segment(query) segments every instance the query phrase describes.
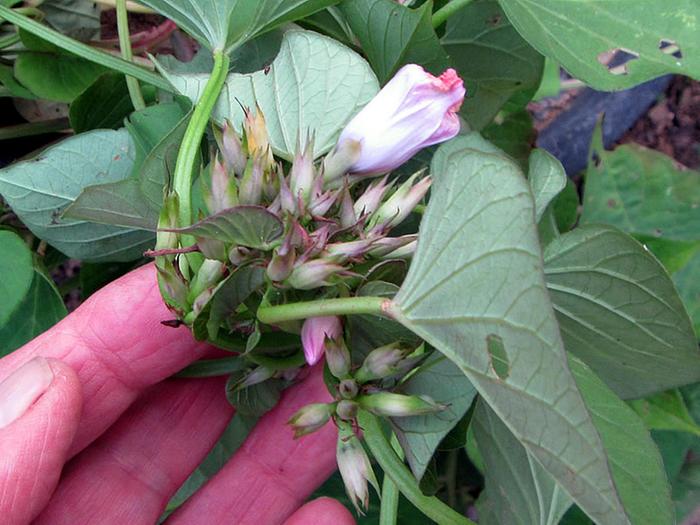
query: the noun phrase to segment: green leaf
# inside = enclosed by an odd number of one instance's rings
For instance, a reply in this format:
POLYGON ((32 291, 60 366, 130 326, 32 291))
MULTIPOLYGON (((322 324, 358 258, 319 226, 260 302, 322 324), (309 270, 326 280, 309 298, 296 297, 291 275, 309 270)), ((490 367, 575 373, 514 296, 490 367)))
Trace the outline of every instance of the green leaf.
POLYGON ((70 123, 76 134, 95 129, 116 129, 122 126, 124 120, 133 110, 124 75, 108 73, 101 76, 90 86, 74 100, 70 107, 70 123))
POLYGON ((554 214, 557 227, 560 232, 566 232, 572 229, 577 222, 579 210, 579 196, 575 185, 572 180, 567 178, 566 186, 558 196, 554 200, 552 209, 554 214))
POLYGON ((13 69, 11 66, 0 64, 0 84, 9 91, 10 96, 19 98, 32 99, 36 98, 27 88, 19 83, 15 77, 13 69))
MULTIPOLYGON (((30 287, 23 299, 6 322, 0 326, 0 357, 8 354, 50 328, 68 314, 62 299, 51 278, 39 269, 34 269, 30 287)), ((19 271, 19 267, 15 267, 11 272, 15 273, 19 271)), ((7 246, 0 240, 5 250, 7 246)))
POLYGON ((535 149, 531 154, 529 160, 529 169, 528 178, 532 191, 535 203, 536 217, 536 221, 539 222, 548 206, 561 191, 565 188, 567 181, 566 174, 562 165, 557 159, 543 149, 535 149))
POLYGON ((557 61, 573 76, 582 80, 595 89, 612 90, 627 88, 668 73, 679 74, 700 78, 700 42, 697 37, 700 18, 700 4, 695 0, 677 0, 673 2, 604 0, 501 0, 501 5, 512 24, 525 39, 542 54, 557 61), (618 73, 609 71, 604 62, 605 54, 621 49, 633 57, 618 73), (678 45, 678 53, 668 52, 675 50, 670 45, 678 45))
POLYGON ((578 228, 554 240, 547 246, 544 256, 547 283, 566 348, 589 365, 622 398, 636 398, 700 380, 700 355, 690 321, 670 278, 658 261, 636 241, 627 235, 608 226, 587 225, 578 228))
POLYGON ((39 5, 45 16, 45 20, 49 25, 63 34, 82 41, 87 41, 100 36, 100 9, 96 3, 90 0, 46 0, 39 5))
POLYGON ((428 395, 436 401, 448 405, 447 409, 438 413, 421 416, 404 417, 391 419, 392 426, 401 444, 413 474, 418 480, 422 478, 439 444, 462 418, 472 404, 476 391, 469 381, 456 365, 437 352, 430 357, 417 373, 401 386, 401 393, 412 395, 428 395))
POLYGON ((270 379, 241 389, 233 388, 241 376, 234 372, 227 384, 226 391, 227 398, 232 405, 236 407, 238 413, 245 417, 253 417, 257 418, 261 417, 275 406, 279 400, 284 386, 284 381, 277 379, 270 379))
POLYGON ((382 84, 388 81, 400 66, 410 63, 422 65, 433 74, 439 74, 449 66, 448 58, 440 43, 431 23, 432 15, 432 0, 427 1, 417 9, 410 9, 392 0, 346 0, 339 6, 351 29, 359 41, 365 54, 382 84))
POLYGON ((19 54, 15 60, 14 71, 15 78, 35 95, 43 99, 61 102, 71 102, 94 82, 101 75, 107 71, 104 67, 75 56, 55 53, 29 51, 19 54))
MULTIPOLYGON (((368 64, 353 51, 327 37, 309 31, 291 30, 286 32, 279 54, 272 63, 268 72, 260 71, 250 74, 229 74, 212 116, 220 123, 229 118, 240 131, 243 117, 242 106, 254 108, 257 103, 264 113, 273 151, 287 160, 292 160, 295 153, 297 137, 310 131, 315 134, 314 153, 316 157, 330 150, 344 126, 378 92, 378 83, 368 64)), ((173 74, 163 73, 179 92, 196 102, 200 96, 209 75, 198 74, 173 74)))
POLYGON ((483 137, 491 142, 518 162, 520 167, 527 172, 528 168, 528 159, 531 152, 536 133, 533 127, 532 118, 526 109, 507 114, 502 120, 498 119, 498 122, 493 122, 483 129, 481 133, 483 137))
POLYGON ((674 523, 670 494, 670 489, 659 452, 640 418, 622 401, 580 360, 572 356, 569 361, 572 373, 589 409, 608 456, 610 467, 614 481, 630 522, 636 525, 661 525, 674 523))
POLYGON ((481 129, 491 121, 503 105, 517 93, 526 91, 532 96, 539 85, 544 65, 544 58, 525 41, 511 25, 496 0, 476 0, 460 10, 448 20, 441 42, 466 83, 468 96, 462 107, 461 113, 473 129, 481 129))
POLYGON ((0 282, 0 320, 0 325, 4 324, 23 300, 32 283, 33 275, 32 257, 31 252, 23 239, 13 232, 8 230, 0 230, 0 246, 2 246, 2 257, 0 257, 0 274, 2 278, 0 282))
POLYGON ((269 250, 273 245, 274 241, 280 238, 284 231, 282 222, 276 215, 259 206, 238 206, 221 211, 185 228, 170 230, 205 238, 214 239, 255 249, 269 250))
POLYGON ((421 224, 419 244, 407 276, 390 309, 396 319, 422 337, 458 365, 483 397, 525 447, 592 517, 606 524, 628 523, 609 472, 609 465, 598 434, 569 370, 563 346, 545 285, 533 203, 528 183, 516 165, 504 156, 469 147, 477 141, 469 137, 455 139, 436 153, 432 169, 435 179, 430 203, 421 224), (493 368, 487 342, 494 337, 500 337, 510 363, 507 377, 503 380, 493 368))
POLYGON ((338 2, 338 0, 163 0, 142 0, 142 3, 154 9, 174 22, 210 50, 219 49, 229 50, 262 33, 284 24, 304 17, 338 2))
POLYGON ((692 418, 689 413, 682 396, 678 390, 669 390, 644 399, 636 400, 628 403, 642 419, 649 429, 660 430, 672 430, 691 433, 700 436, 700 427, 692 418))
MULTIPOLYGON (((528 452, 493 411, 482 401, 478 401, 472 422, 474 433, 478 447, 485 464, 485 487, 486 499, 490 504, 483 520, 483 525, 510 524, 557 524, 572 502, 569 496, 528 452)), ((480 505, 480 518, 482 514, 480 505)), ((481 497, 479 501, 483 505, 481 497)))
POLYGON ((33 233, 70 257, 96 262, 132 260, 139 257, 153 242, 153 234, 149 232, 61 218, 65 208, 72 203, 84 188, 93 184, 113 182, 127 178, 133 166, 135 145, 126 130, 112 131, 98 130, 69 138, 47 149, 31 160, 20 162, 0 170, 0 193, 23 222, 33 233))

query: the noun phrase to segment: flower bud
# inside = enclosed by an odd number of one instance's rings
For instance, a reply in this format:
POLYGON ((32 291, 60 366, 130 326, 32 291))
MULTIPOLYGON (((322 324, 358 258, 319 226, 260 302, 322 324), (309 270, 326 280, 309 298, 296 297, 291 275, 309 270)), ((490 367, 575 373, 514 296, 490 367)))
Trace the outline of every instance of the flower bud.
POLYGON ((309 290, 320 287, 329 285, 327 279, 333 275, 345 270, 345 268, 328 260, 322 259, 316 259, 302 263, 295 267, 286 282, 290 287, 301 290, 309 290))
POLYGON ((315 173, 313 162, 313 138, 308 138, 302 152, 300 141, 298 137, 297 142, 297 152, 293 162, 289 177, 289 186, 295 198, 300 199, 306 204, 310 202, 311 193, 314 185, 315 173))
POLYGON ((359 406, 377 415, 389 417, 398 417, 424 415, 444 410, 447 406, 437 403, 427 396, 421 396, 405 395, 387 392, 380 392, 374 394, 361 396, 357 398, 359 406))
POLYGON ((216 156, 210 166, 211 180, 211 188, 205 188, 204 195, 205 202, 210 213, 213 214, 238 205, 238 191, 234 177, 230 176, 226 169, 217 156, 216 156))
POLYGON ((382 204, 371 218, 368 227, 369 231, 376 234, 380 234, 387 231, 401 223, 413 210, 417 204, 421 201, 429 189, 432 182, 431 177, 426 177, 422 179, 414 185, 413 182, 420 173, 416 173, 405 182, 391 195, 387 201, 382 204))
POLYGON ((411 234, 398 237, 383 237, 375 239, 368 253, 373 257, 383 257, 407 245, 415 242, 418 236, 414 234, 411 234))
POLYGON ((339 263, 342 263, 350 259, 356 259, 365 255, 372 245, 373 241, 372 239, 359 239, 359 240, 340 243, 335 243, 327 244, 325 248, 325 257, 339 263))
POLYGON ((393 343, 375 349, 370 352, 365 359, 361 367, 355 372, 355 378, 358 382, 362 383, 386 377, 396 372, 397 366, 406 355, 406 351, 400 347, 399 343, 393 343))
POLYGON ((338 142, 330 153, 324 158, 323 165, 323 177, 325 182, 331 186, 340 186, 339 182, 349 171, 354 164, 359 160, 361 151, 361 142, 358 140, 347 139, 338 142))
POLYGON ((340 224, 342 229, 354 227, 358 222, 358 218, 355 212, 353 200, 347 185, 344 185, 340 207, 340 224))
POLYGON ((206 290, 211 288, 219 282, 223 276, 226 269, 225 265, 221 262, 216 260, 205 259, 195 275, 190 285, 190 289, 188 297, 192 301, 206 290))
POLYGON ((263 191, 263 169, 261 157, 256 155, 250 158, 247 165, 243 176, 240 182, 239 193, 239 201, 241 205, 257 205, 261 202, 263 191))
POLYGON ((331 373, 335 377, 339 379, 343 379, 347 377, 350 371, 351 365, 351 357, 344 340, 341 336, 333 339, 326 339, 325 352, 326 362, 331 373))
POLYGON ((356 510, 361 514, 368 508, 369 500, 368 480, 378 492, 378 484, 369 459, 362 445, 349 424, 345 423, 344 425, 339 424, 339 435, 336 453, 337 463, 348 495, 356 510))
POLYGON ((339 317, 335 316, 324 316, 320 317, 313 317, 306 320, 302 326, 301 335, 302 344, 306 360, 309 365, 313 365, 318 362, 323 355, 328 339, 333 340, 340 339, 342 335, 342 325, 339 317))
POLYGON ((187 285, 176 270, 172 261, 164 259, 157 261, 156 265, 158 276, 158 282, 161 293, 169 307, 173 308, 183 314, 187 304, 187 285))
POLYGON ((265 366, 258 366, 231 387, 227 388, 232 391, 240 390, 263 382, 271 378, 275 373, 275 371, 265 366))
POLYGON ((357 217, 361 217, 373 214, 378 208, 386 193, 393 185, 393 183, 387 183, 387 177, 382 178, 384 179, 371 184, 357 200, 354 205, 354 211, 357 217))
POLYGON ((311 197, 308 208, 309 214, 313 217, 323 217, 333 205, 336 201, 338 196, 338 192, 330 190, 322 193, 314 193, 311 197))
MULTIPOLYGON (((405 162, 421 149, 447 140, 458 134, 460 125, 457 113, 464 99, 465 91, 462 81, 453 69, 449 69, 436 78, 418 65, 410 64, 401 68, 396 74, 368 104, 352 119, 341 133, 334 151, 344 151, 351 147, 355 160, 351 163, 346 162, 343 169, 355 174, 373 174, 391 171, 405 162)), ((327 159, 337 156, 332 153, 327 159)))
POLYGON ((296 253, 292 244, 294 234, 292 230, 285 238, 281 246, 276 248, 266 270, 268 277, 274 281, 279 282, 283 281, 289 277, 292 271, 296 257, 296 253))
POLYGON ((223 127, 221 134, 216 134, 219 149, 222 153, 225 167, 227 171, 233 172, 235 175, 242 176, 244 172, 247 162, 247 156, 244 151, 241 140, 230 121, 226 120, 223 127))
POLYGON ((336 407, 336 413, 342 420, 347 421, 351 421, 356 418, 359 406, 356 402, 346 399, 342 399, 344 400, 339 401, 336 407))
POLYGON ((329 421, 334 409, 334 404, 324 403, 315 403, 304 406, 291 417, 288 422, 294 429, 294 437, 297 438, 311 433, 321 428, 329 421))
POLYGON ((293 216, 297 215, 299 208, 299 201, 292 192, 286 179, 280 170, 280 175, 278 176, 279 182, 279 196, 281 208, 283 211, 293 216))
POLYGON ((344 399, 353 399, 358 395, 359 389, 357 382, 353 379, 343 379, 340 383, 338 387, 339 392, 340 396, 344 399))
POLYGON ((414 240, 392 251, 379 257, 386 259, 404 259, 413 257, 417 247, 417 240, 414 240))
MULTIPOLYGON (((177 228, 178 224, 179 201, 177 193, 171 192, 164 198, 164 202, 159 215, 157 241, 156 240, 155 250, 176 249, 179 245, 178 238, 178 234, 174 232, 165 230, 171 230, 177 228)), ((168 259, 172 260, 174 256, 169 256, 168 259)))
POLYGON ((256 106, 256 111, 254 115, 249 109, 244 109, 244 115, 243 126, 248 152, 250 156, 259 156, 263 162, 262 163, 263 171, 266 171, 273 166, 274 160, 270 146, 265 120, 263 113, 259 106, 256 106))

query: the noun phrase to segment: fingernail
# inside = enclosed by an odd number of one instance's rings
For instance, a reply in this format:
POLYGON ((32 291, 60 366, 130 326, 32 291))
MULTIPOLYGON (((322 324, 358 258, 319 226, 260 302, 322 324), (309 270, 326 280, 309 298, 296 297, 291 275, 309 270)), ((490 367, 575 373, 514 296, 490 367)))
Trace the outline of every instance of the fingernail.
POLYGON ((53 381, 54 375, 47 360, 42 357, 35 357, 15 371, 0 384, 0 429, 4 428, 22 416, 31 406, 48 388, 53 381))

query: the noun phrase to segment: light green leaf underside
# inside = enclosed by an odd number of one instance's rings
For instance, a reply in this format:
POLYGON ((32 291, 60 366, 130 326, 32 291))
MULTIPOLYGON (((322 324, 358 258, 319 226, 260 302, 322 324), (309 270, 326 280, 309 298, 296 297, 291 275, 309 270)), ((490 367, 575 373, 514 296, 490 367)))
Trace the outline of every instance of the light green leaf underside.
POLYGON ((670 490, 660 453, 640 418, 622 401, 581 361, 571 355, 569 362, 573 375, 593 418, 593 422, 599 433, 608 456, 613 477, 619 494, 631 522, 635 525, 670 525, 675 522, 671 502, 670 490))
POLYGON ((627 88, 668 73, 679 74, 700 78, 700 4, 695 0, 658 1, 654 0, 501 0, 500 4, 515 28, 534 47, 543 54, 557 61, 571 74, 597 89, 612 90, 627 88), (619 49, 638 56, 626 64, 626 73, 614 74, 599 60, 601 54, 619 49), (660 49, 666 42, 680 46, 681 58, 660 49))
POLYGON ((566 174, 563 167, 559 161, 545 150, 539 149, 535 149, 531 154, 529 158, 529 174, 528 178, 532 191, 535 203, 536 217, 538 223, 549 204, 564 188, 567 182, 566 174))
POLYGON ((472 404, 476 391, 464 374, 454 363, 437 352, 436 355, 430 357, 422 369, 402 386, 401 392, 410 395, 428 395, 436 401, 449 407, 440 413, 419 416, 392 418, 392 425, 405 452, 410 468, 418 480, 422 478, 438 446, 442 440, 462 418, 472 404))
POLYGON ((170 19, 209 49, 229 49, 248 40, 261 33, 284 23, 296 20, 338 2, 340 0, 141 0, 142 3, 156 10, 170 19))
MULTIPOLYGON (((282 157, 291 160, 296 150, 297 136, 311 132, 315 134, 314 153, 316 157, 330 150, 344 126, 379 90, 378 82, 367 62, 352 50, 327 37, 308 31, 290 30, 285 35, 280 51, 267 72, 261 70, 251 74, 229 74, 213 113, 213 118, 220 123, 229 118, 240 132, 243 115, 241 106, 253 108, 258 104, 264 113, 273 151, 282 157)), ((163 72, 177 90, 194 101, 199 100, 209 75, 193 74, 176 75, 163 72)))
POLYGON ((516 93, 522 90, 528 90, 534 93, 539 85, 544 64, 544 58, 524 40, 512 26, 496 0, 476 0, 460 10, 448 20, 441 42, 467 86, 468 95, 460 112, 474 129, 480 129, 490 122, 504 104, 516 93))
POLYGON ((635 398, 700 380, 700 356, 690 320, 668 274, 658 261, 634 239, 610 226, 584 225, 552 241, 545 250, 545 276, 566 348, 585 362, 622 398, 635 398))
POLYGON ((479 401, 472 422, 476 440, 485 464, 485 491, 489 505, 489 511, 483 517, 483 525, 519 524, 524 525, 556 525, 572 503, 571 498, 531 456, 499 418, 484 402, 479 401))
POLYGON ((137 258, 152 244, 153 234, 149 232, 62 218, 63 211, 89 185, 119 181, 129 176, 132 168, 134 152, 134 143, 125 129, 117 131, 98 130, 69 138, 43 152, 33 159, 12 165, 0 171, 0 193, 23 222, 33 233, 70 257, 96 262, 129 260, 137 258))
POLYGON ((400 321, 445 354, 461 368, 485 400, 526 448, 594 519, 606 524, 629 523, 615 490, 602 444, 568 368, 563 346, 545 285, 540 251, 534 219, 534 205, 527 182, 514 163, 500 155, 458 146, 473 142, 467 137, 455 140, 444 152, 438 150, 432 171, 436 180, 431 201, 440 203, 439 207, 429 207, 422 222, 418 248, 405 281, 394 301, 395 314, 400 321), (506 379, 500 379, 491 363, 486 340, 501 340, 507 354, 509 373, 506 379))
POLYGON ((0 230, 0 246, 2 250, 0 257, 0 324, 4 323, 23 300, 31 285, 33 277, 32 255, 27 245, 21 237, 9 230, 0 230))

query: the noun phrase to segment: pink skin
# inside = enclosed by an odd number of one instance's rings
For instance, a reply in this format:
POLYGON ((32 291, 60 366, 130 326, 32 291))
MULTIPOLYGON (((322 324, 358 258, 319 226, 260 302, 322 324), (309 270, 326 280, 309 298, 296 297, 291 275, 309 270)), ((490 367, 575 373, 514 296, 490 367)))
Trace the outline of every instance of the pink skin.
MULTIPOLYGON (((199 464, 234 414, 223 395, 223 379, 167 379, 170 375, 203 355, 217 355, 216 351, 194 341, 186 329, 165 328, 159 321, 172 317, 160 299, 152 265, 133 272, 99 292, 57 326, 0 361, 0 383, 37 354, 46 358, 54 376, 47 389, 27 410, 0 431, 0 514, 8 525, 26 524, 37 517, 37 523, 153 524, 182 481, 199 464)), ((322 381, 320 367, 315 367, 302 382, 286 391, 277 407, 261 419, 238 454, 167 522, 201 525, 207 523, 312 523, 341 525, 355 523, 347 510, 334 500, 322 499, 303 505, 309 494, 335 470, 335 428, 331 424, 314 434, 294 441, 286 420, 304 404, 330 400, 322 381)))

